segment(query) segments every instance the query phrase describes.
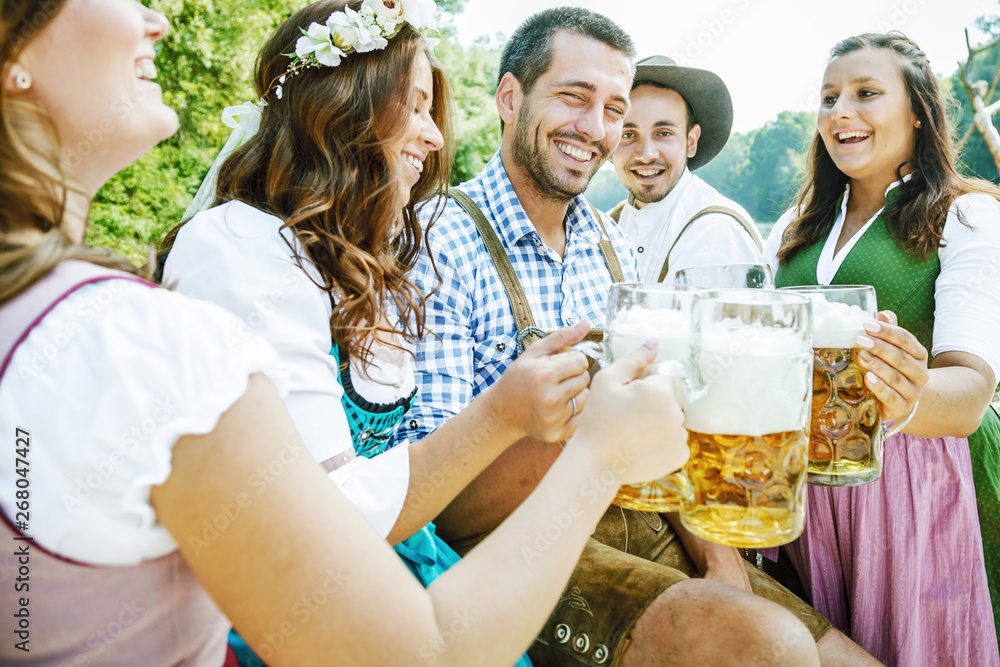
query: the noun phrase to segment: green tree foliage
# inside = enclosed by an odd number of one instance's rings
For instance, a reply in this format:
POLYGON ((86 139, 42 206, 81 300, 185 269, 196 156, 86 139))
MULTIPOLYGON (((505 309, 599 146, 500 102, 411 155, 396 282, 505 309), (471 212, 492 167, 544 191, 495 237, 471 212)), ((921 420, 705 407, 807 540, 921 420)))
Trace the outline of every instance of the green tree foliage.
MULTIPOLYGON (((948 81, 956 104, 953 115, 959 140, 968 134, 968 139, 963 146, 960 157, 960 169, 966 175, 975 176, 998 182, 998 173, 996 165, 979 131, 973 127, 973 109, 962 84, 960 75, 957 70, 948 81)), ((976 55, 969 78, 970 82, 984 81, 995 89, 989 99, 984 99, 984 104, 988 105, 1000 98, 1000 87, 997 83, 997 78, 1000 73, 1000 44, 976 55)), ((1000 35, 1000 19, 989 20, 983 19, 978 20, 978 27, 989 35, 1000 35)), ((1000 116, 993 115, 993 124, 1000 128, 1000 116)))
POLYGON ((815 113, 785 111, 779 114, 776 120, 766 123, 763 127, 744 134, 734 133, 721 153, 711 162, 697 171, 699 175, 726 196, 738 202, 759 222, 773 222, 791 205, 805 167, 805 155, 815 130, 815 113))
MULTIPOLYGON (((157 244, 165 232, 177 223, 230 132, 219 120, 223 108, 255 99, 250 79, 257 52, 278 24, 303 5, 301 0, 259 0, 249 3, 232 0, 142 0, 164 14, 170 19, 171 33, 157 45, 158 82, 163 89, 163 100, 179 114, 180 131, 112 179, 95 197, 88 240, 93 244, 112 247, 140 264, 146 260, 146 247, 157 244)), ((437 50, 452 78, 459 109, 457 180, 463 180, 476 174, 499 144, 499 127, 492 101, 498 52, 481 45, 465 51, 448 35, 437 50)), ((441 11, 452 14, 460 12, 468 0, 437 0, 441 11)))
POLYGON ((453 37, 442 41, 435 49, 435 53, 448 73, 456 107, 455 143, 457 147, 451 177, 451 184, 456 185, 466 181, 477 175, 500 146, 500 127, 495 101, 496 79, 500 54, 498 49, 483 41, 478 42, 468 49, 463 49, 453 37))
POLYGON ((90 242, 115 248, 139 263, 145 261, 145 247, 158 242, 166 230, 180 221, 182 214, 230 131, 219 120, 222 109, 254 98, 250 77, 257 51, 276 26, 301 5, 290 0, 259 0, 253 3, 243 3, 232 0, 148 0, 147 4, 169 16, 172 32, 157 45, 158 82, 163 89, 164 102, 178 112, 180 128, 175 136, 157 146, 134 164, 117 175, 95 197, 91 218, 90 242))

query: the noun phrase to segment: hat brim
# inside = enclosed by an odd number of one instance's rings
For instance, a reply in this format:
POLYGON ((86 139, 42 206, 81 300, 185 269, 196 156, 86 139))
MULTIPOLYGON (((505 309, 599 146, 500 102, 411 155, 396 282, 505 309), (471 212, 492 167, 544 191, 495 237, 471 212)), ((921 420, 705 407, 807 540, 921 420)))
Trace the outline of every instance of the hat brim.
POLYGON ((688 169, 695 170, 711 161, 725 146, 732 130, 733 108, 730 93, 720 77, 706 70, 672 65, 638 63, 634 79, 636 83, 651 81, 676 91, 688 102, 694 111, 696 122, 702 127, 696 155, 688 159, 688 169))

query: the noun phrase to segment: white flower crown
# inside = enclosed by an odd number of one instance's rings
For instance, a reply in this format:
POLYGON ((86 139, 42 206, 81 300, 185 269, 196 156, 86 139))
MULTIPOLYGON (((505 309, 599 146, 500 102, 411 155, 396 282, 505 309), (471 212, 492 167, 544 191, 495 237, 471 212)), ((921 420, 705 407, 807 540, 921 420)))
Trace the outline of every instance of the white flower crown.
POLYGON ((405 23, 417 30, 433 48, 439 35, 437 24, 440 15, 433 0, 364 0, 358 12, 348 7, 329 16, 325 24, 313 23, 306 29, 300 29, 304 35, 298 39, 294 54, 285 54, 293 59, 287 70, 276 79, 276 85, 272 86, 279 101, 283 95, 283 86, 288 77, 312 67, 337 67, 348 54, 355 52, 361 53, 384 49, 405 23))

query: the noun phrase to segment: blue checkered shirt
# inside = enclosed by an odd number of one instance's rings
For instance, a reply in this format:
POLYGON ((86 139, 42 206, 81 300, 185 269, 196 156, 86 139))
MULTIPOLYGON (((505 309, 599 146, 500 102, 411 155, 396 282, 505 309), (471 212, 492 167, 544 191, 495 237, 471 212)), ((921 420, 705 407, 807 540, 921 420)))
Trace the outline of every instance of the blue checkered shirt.
MULTIPOLYGON (((449 199, 442 215, 431 229, 429 244, 441 276, 440 286, 426 253, 419 259, 412 278, 425 295, 434 291, 427 301, 426 322, 432 334, 417 346, 416 357, 418 394, 395 440, 415 442, 431 432, 469 404, 473 398, 495 382, 515 358, 517 332, 513 310, 485 244, 474 223, 456 201, 449 199)), ((614 281, 598 246, 602 231, 583 195, 571 200, 565 219, 567 237, 564 258, 545 245, 518 201, 498 152, 476 178, 460 186, 477 203, 498 235, 521 282, 538 327, 548 332, 588 318, 594 327, 603 327, 607 296, 614 281)), ((638 273, 632 244, 611 219, 603 215, 605 227, 621 262, 625 281, 636 281, 638 273)))

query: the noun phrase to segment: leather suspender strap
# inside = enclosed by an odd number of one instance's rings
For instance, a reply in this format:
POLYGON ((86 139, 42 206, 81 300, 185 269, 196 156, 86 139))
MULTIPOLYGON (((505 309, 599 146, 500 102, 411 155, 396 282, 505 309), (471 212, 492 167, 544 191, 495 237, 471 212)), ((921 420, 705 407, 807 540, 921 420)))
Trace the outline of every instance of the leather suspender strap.
POLYGON ((737 221, 751 237, 760 252, 763 253, 764 245, 762 237, 754 224, 732 209, 724 206, 715 205, 707 207, 699 211, 687 222, 673 242, 664 260, 657 282, 662 283, 668 273, 670 256, 675 247, 683 235, 694 222, 705 215, 716 214, 728 215, 737 221))
MULTIPOLYGON (((486 245, 508 297, 514 314, 517 330, 517 353, 520 354, 528 344, 545 337, 546 333, 537 326, 521 283, 500 240, 481 210, 468 194, 457 188, 449 188, 449 194, 471 217, 486 245)), ((613 246, 608 238, 606 229, 597 210, 590 205, 602 229, 603 235, 599 245, 614 282, 623 282, 621 265, 613 246)), ((603 337, 603 330, 593 330, 586 335, 587 340, 600 341, 603 337)))
POLYGON ((590 207, 602 230, 602 236, 599 242, 599 247, 605 260, 605 262, 612 276, 613 282, 618 283, 624 282, 624 277, 620 261, 610 239, 600 213, 594 205, 590 202, 590 207))
POLYGON ((514 314, 516 326, 519 332, 537 327, 526 296, 510 260, 494 230, 485 216, 468 194, 458 188, 451 188, 448 193, 472 218, 486 245, 506 292, 514 314))

